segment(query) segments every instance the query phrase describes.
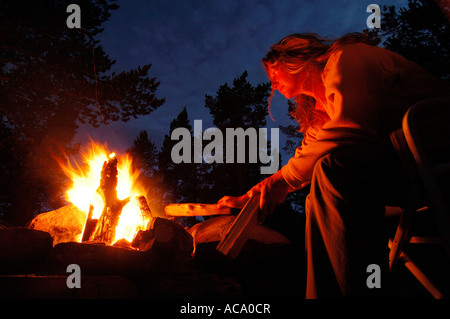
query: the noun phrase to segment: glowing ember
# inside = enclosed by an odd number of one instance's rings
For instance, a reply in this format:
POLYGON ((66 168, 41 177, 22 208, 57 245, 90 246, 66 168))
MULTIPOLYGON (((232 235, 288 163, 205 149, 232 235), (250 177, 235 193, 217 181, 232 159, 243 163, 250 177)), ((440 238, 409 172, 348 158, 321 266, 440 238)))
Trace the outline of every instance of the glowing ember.
MULTIPOLYGON (((70 177, 73 183, 71 188, 66 193, 66 198, 88 216, 89 209, 91 205, 93 206, 92 219, 99 219, 105 204, 103 199, 97 190, 100 186, 102 166, 109 159, 117 158, 117 198, 122 201, 130 197, 130 201, 123 207, 118 224, 115 230, 115 238, 111 241, 113 243, 121 239, 125 239, 130 242, 138 230, 144 230, 149 220, 142 215, 136 196, 143 194, 142 190, 136 182, 139 175, 139 171, 133 171, 131 166, 132 160, 128 155, 117 155, 107 150, 104 146, 92 142, 88 150, 81 154, 84 167, 77 165, 73 167, 70 162, 65 165, 61 165, 66 174, 70 177)), ((81 234, 79 240, 81 242, 81 234)))

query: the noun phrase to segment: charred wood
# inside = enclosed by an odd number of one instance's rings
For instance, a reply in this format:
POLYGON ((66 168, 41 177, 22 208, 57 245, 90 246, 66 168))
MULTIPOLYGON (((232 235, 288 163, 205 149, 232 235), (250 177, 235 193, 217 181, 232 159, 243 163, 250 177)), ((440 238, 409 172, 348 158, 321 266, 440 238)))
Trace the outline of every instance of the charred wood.
POLYGON ((129 200, 129 198, 122 201, 117 198, 117 184, 118 178, 117 161, 116 157, 113 157, 104 162, 101 173, 100 185, 97 191, 102 197, 104 202, 104 208, 92 234, 89 240, 94 241, 104 242, 111 245, 115 237, 115 233, 123 207, 129 200))

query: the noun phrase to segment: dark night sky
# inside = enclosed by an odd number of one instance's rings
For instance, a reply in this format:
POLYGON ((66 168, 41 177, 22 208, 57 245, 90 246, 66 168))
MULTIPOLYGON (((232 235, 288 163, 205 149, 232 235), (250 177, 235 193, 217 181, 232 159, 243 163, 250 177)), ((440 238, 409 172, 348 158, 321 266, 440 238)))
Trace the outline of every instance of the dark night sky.
MULTIPOLYGON (((160 147, 164 136, 169 133, 169 123, 186 105, 191 123, 196 119, 203 119, 203 130, 213 126, 211 117, 204 105, 204 94, 214 95, 219 86, 225 83, 232 85, 232 81, 246 70, 249 74, 248 79, 254 85, 268 81, 260 61, 271 45, 288 34, 302 32, 314 32, 324 36, 338 37, 348 32, 361 31, 366 28, 366 20, 370 13, 366 13, 367 6, 372 3, 384 5, 406 6, 408 0, 340 0, 336 1, 316 0, 281 0, 277 1, 263 0, 231 1, 216 0, 180 1, 169 0, 131 1, 117 0, 120 8, 112 12, 111 19, 104 24, 105 30, 99 37, 106 53, 117 62, 112 70, 118 72, 146 64, 151 62, 150 76, 155 76, 161 83, 156 96, 166 98, 165 104, 156 111, 145 117, 125 123, 114 123, 108 128, 93 129, 83 127, 79 132, 77 141, 87 142, 87 134, 98 141, 106 141, 108 145, 120 151, 130 146, 140 130, 144 129, 148 131, 152 140, 160 147), (105 130, 110 133, 112 128, 115 137, 105 140, 105 130)), ((268 127, 276 127, 280 124, 286 124, 288 119, 286 99, 277 92, 273 100, 272 112, 276 122, 268 118, 268 127)), ((283 162, 287 161, 287 157, 283 155, 283 162)), ((283 146, 282 138, 279 147, 283 146)))

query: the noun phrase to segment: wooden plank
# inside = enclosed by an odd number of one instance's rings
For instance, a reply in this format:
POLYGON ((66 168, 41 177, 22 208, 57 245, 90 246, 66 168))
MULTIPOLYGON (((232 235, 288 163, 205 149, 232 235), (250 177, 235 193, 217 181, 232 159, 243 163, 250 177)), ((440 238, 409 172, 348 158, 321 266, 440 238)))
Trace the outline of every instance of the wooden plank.
POLYGON ((258 223, 258 214, 259 208, 260 196, 258 193, 248 201, 236 218, 225 237, 220 241, 216 249, 223 254, 233 259, 238 256, 254 228, 258 223))
POLYGON ((170 204, 165 207, 165 214, 169 216, 183 217, 192 216, 201 216, 222 215, 226 215, 230 214, 230 207, 223 207, 219 209, 216 206, 216 204, 209 204, 187 203, 179 203, 177 204, 170 204))

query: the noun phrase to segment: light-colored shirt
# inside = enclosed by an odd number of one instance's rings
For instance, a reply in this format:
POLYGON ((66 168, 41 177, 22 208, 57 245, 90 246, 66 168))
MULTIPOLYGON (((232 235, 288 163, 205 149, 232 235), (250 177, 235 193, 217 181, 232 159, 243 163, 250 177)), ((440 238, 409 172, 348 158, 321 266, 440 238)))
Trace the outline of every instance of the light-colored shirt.
POLYGON ((323 156, 334 151, 357 144, 374 142, 386 136, 392 131, 400 127, 402 118, 404 114, 412 104, 426 98, 439 96, 450 95, 450 83, 436 78, 431 75, 420 66, 389 50, 360 43, 342 46, 342 49, 330 55, 322 75, 322 79, 325 87, 325 100, 320 106, 329 117, 320 129, 309 128, 303 139, 301 146, 297 148, 295 154, 281 170, 284 179, 294 189, 300 189, 310 183, 315 163, 323 156))

